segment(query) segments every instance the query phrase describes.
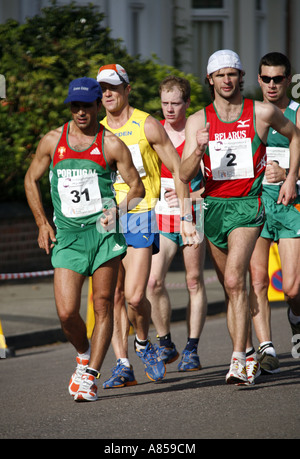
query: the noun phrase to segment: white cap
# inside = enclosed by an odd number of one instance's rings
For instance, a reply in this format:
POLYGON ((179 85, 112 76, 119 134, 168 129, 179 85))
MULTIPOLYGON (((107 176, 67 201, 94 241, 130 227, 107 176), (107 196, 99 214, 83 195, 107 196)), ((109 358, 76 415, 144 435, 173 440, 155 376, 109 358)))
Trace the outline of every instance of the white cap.
POLYGON ((225 49, 226 50, 220 50, 211 55, 208 61, 207 70, 207 75, 210 75, 215 72, 223 68, 234 68, 243 71, 242 64, 240 59, 238 55, 233 51, 225 49))
POLYGON ((125 70, 121 65, 117 64, 110 64, 112 65, 107 65, 100 67, 98 73, 97 77, 97 81, 100 83, 104 82, 113 85, 119 85, 123 83, 129 84, 129 79, 126 71, 125 70))

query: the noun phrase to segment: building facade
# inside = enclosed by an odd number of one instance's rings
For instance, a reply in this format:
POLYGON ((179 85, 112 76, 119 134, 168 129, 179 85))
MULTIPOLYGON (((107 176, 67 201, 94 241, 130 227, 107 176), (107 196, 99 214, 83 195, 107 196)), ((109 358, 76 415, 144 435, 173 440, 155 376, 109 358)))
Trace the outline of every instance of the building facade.
MULTIPOLYGON (((155 54, 163 63, 176 66, 186 72, 195 74, 202 84, 206 75, 206 66, 208 58, 216 49, 229 48, 239 53, 246 71, 245 90, 257 89, 257 70, 260 57, 268 52, 277 51, 285 53, 291 60, 294 74, 300 72, 300 29, 298 25, 300 17, 300 0, 94 0, 92 1, 105 15, 105 25, 110 28, 112 38, 121 38, 130 54, 148 58, 155 54)), ((24 23, 26 18, 40 13, 41 9, 51 4, 50 0, 0 0, 0 23, 5 22, 9 17, 24 23)), ((87 5, 91 0, 76 0, 77 5, 87 5)), ((58 0, 57 5, 69 3, 69 0, 58 0)))

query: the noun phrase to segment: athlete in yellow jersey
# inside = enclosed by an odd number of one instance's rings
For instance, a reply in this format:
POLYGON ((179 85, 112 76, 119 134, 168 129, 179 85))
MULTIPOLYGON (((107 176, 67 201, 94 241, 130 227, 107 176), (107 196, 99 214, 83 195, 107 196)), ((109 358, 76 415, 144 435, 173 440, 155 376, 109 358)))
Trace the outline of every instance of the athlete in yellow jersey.
MULTIPOLYGON (((119 128, 115 129, 108 125, 107 116, 101 122, 105 127, 118 136, 128 147, 131 152, 134 164, 142 180, 146 192, 145 197, 131 212, 133 213, 142 212, 146 212, 153 209, 159 197, 160 189, 160 177, 161 159, 149 143, 146 137, 144 126, 149 114, 134 108, 132 114, 126 123, 119 128)), ((114 186, 116 191, 117 202, 122 201, 122 194, 127 194, 130 189, 119 174, 117 174, 117 179, 114 186)))
MULTIPOLYGON (((146 375, 152 380, 156 381, 162 379, 165 374, 165 366, 157 354, 148 338, 151 310, 150 304, 146 297, 146 289, 150 272, 152 253, 158 249, 159 234, 156 225, 154 207, 160 191, 160 167, 162 161, 173 174, 177 193, 181 203, 182 233, 185 243, 198 245, 200 241, 199 237, 192 222, 184 220, 186 213, 184 205, 189 203, 189 188, 180 181, 179 176, 180 158, 161 124, 151 116, 130 106, 128 100, 131 89, 128 76, 124 68, 117 64, 103 66, 99 70, 97 79, 101 86, 103 93, 102 103, 106 110, 106 117, 102 122, 106 128, 120 137, 126 144, 131 151, 133 161, 139 173, 145 188, 145 199, 135 208, 130 202, 131 213, 120 218, 128 248, 127 254, 120 265, 118 284, 115 297, 114 314, 114 330, 112 342, 117 359, 117 364, 110 379, 104 383, 104 388, 115 387, 136 384, 134 374, 128 359, 128 347, 129 319, 136 331, 135 344, 135 351, 144 363, 146 375), (124 298, 128 306, 128 317, 126 311, 124 298)), ((117 194, 117 202, 122 199, 121 193, 127 193, 127 187, 119 178, 115 186, 117 194)))

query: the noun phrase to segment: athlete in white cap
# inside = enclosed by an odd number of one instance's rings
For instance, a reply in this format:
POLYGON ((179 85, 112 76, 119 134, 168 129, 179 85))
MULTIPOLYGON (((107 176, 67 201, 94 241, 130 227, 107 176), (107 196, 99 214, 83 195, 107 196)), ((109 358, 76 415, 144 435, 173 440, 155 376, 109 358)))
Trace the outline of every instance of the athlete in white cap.
POLYGON ((212 55, 209 59, 207 67, 207 75, 210 75, 219 70, 223 68, 233 68, 239 70, 243 72, 242 64, 240 59, 238 55, 234 51, 228 50, 219 50, 212 55))
MULTIPOLYGON (((131 151, 133 161, 139 173, 145 188, 145 198, 133 209, 121 219, 128 248, 127 253, 120 266, 120 273, 115 297, 114 314, 114 332, 112 342, 117 359, 117 364, 110 379, 104 383, 104 388, 113 388, 136 384, 133 370, 129 363, 128 357, 128 316, 134 328, 136 333, 135 348, 137 354, 144 364, 146 376, 153 381, 161 380, 165 375, 166 370, 165 365, 148 338, 150 321, 151 307, 146 295, 146 291, 151 265, 152 254, 157 252, 159 245, 159 234, 156 224, 155 205, 160 193, 160 179, 161 161, 171 171, 174 177, 176 191, 181 203, 182 234, 185 244, 189 236, 189 244, 199 245, 200 239, 194 225, 189 219, 192 206, 187 214, 184 209, 185 197, 189 203, 189 188, 179 180, 180 157, 161 124, 147 113, 130 106, 129 101, 129 96, 131 89, 127 73, 123 67, 118 64, 111 64, 100 67, 97 78, 101 86, 103 94, 102 103, 106 110, 106 116, 101 123, 109 130, 121 138, 131 151), (124 298, 126 298, 128 309, 127 317, 124 298)), ((128 186, 118 176, 115 187, 117 201, 128 193, 128 186)))
POLYGON ((230 50, 222 50, 213 54, 209 60, 207 70, 207 79, 213 92, 214 102, 207 107, 189 117, 186 126, 186 140, 179 177, 187 184, 198 172, 201 159, 203 159, 206 183, 205 197, 205 223, 204 230, 219 279, 224 289, 228 308, 228 326, 233 345, 233 352, 229 371, 226 376, 226 383, 231 384, 251 384, 260 371, 254 355, 249 355, 246 362, 246 351, 249 320, 249 308, 246 281, 250 258, 264 221, 264 209, 261 201, 262 183, 264 175, 266 159, 266 144, 270 126, 290 140, 290 171, 279 193, 278 202, 286 205, 296 198, 296 182, 298 175, 300 149, 300 132, 293 123, 286 119, 280 110, 273 105, 242 98, 241 88, 244 74, 241 62, 237 54, 230 50))

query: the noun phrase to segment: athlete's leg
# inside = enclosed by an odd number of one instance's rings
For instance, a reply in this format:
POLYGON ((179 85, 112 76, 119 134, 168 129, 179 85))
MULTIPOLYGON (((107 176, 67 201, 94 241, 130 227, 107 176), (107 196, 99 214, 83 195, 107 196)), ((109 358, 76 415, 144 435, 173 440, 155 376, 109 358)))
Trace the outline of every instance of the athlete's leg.
POLYGON ((70 343, 74 346, 78 353, 83 354, 89 349, 89 343, 87 337, 87 332, 85 323, 80 315, 81 291, 85 276, 68 269, 62 268, 55 268, 54 275, 54 291, 57 311, 61 324, 63 332, 70 343))
POLYGON ((272 340, 271 331, 271 311, 268 297, 269 277, 268 273, 269 255, 271 240, 259 237, 256 243, 250 262, 250 290, 249 295, 250 309, 254 327, 259 343, 270 341, 272 340))
POLYGON ((124 358, 128 358, 128 338, 130 327, 126 306, 125 295, 124 291, 125 275, 124 267, 121 261, 119 268, 118 279, 114 299, 114 326, 112 340, 112 345, 117 359, 124 358))
POLYGON ((259 237, 256 243, 255 248, 250 261, 250 290, 249 294, 250 310, 254 327, 259 343, 259 347, 257 353, 255 353, 252 338, 251 321, 249 327, 249 335, 247 345, 248 350, 254 357, 259 362, 261 371, 266 374, 273 374, 279 372, 279 362, 272 341, 271 316, 271 309, 268 297, 269 277, 268 270, 271 239, 259 237))
POLYGON ((247 289, 246 282, 246 278, 249 267, 250 261, 260 230, 257 226, 252 228, 237 228, 230 233, 228 239, 228 253, 224 276, 224 286, 229 299, 227 318, 229 331, 232 339, 234 352, 245 352, 246 348, 250 315, 247 289))
MULTIPOLYGON (((93 401, 97 400, 97 386, 95 383, 97 378, 111 341, 113 329, 113 314, 114 296, 120 261, 120 255, 101 265, 93 274, 93 296, 95 324, 91 340, 91 352, 89 361, 86 368, 82 368, 82 374, 77 392, 74 395, 74 400, 79 402, 86 401, 93 401)), ((71 379, 74 386, 74 374, 71 379)), ((75 374, 79 372, 78 366, 75 374)))
POLYGON ((300 238, 292 238, 290 239, 280 239, 278 245, 278 249, 281 261, 283 283, 282 287, 284 294, 293 314, 300 317, 300 238))
POLYGON ((246 286, 246 278, 249 267, 250 260, 260 229, 255 227, 253 228, 237 228, 230 233, 228 237, 228 251, 220 248, 209 242, 209 247, 218 277, 223 287, 225 294, 225 300, 227 304, 227 320, 229 332, 233 343, 233 351, 245 353, 248 334, 249 316, 249 309, 248 296, 246 286))
POLYGON ((125 296, 128 307, 128 317, 134 328, 137 335, 140 340, 146 340, 148 336, 151 314, 151 306, 149 301, 146 296, 146 290, 151 267, 152 250, 152 246, 148 247, 138 248, 128 247, 127 254, 123 260, 125 271, 125 296))
POLYGON ((160 249, 158 253, 152 256, 152 264, 147 289, 147 297, 151 304, 151 314, 152 320, 158 335, 162 337, 170 333, 171 306, 169 296, 165 284, 165 279, 171 263, 177 251, 178 246, 174 241, 160 234, 160 249))
POLYGON ((228 303, 228 297, 224 287, 224 276, 226 264, 227 256, 227 250, 218 247, 213 244, 206 238, 207 246, 209 250, 210 256, 215 268, 218 279, 220 282, 222 286, 224 291, 225 297, 226 307, 228 303))
POLYGON ((188 337, 191 338, 199 338, 205 322, 207 313, 207 300, 203 274, 204 266, 206 245, 204 240, 196 249, 194 246, 184 246, 183 250, 183 254, 186 273, 186 281, 189 294, 189 301, 187 313, 188 337))
POLYGON ((95 324, 91 341, 91 355, 89 365, 89 367, 99 371, 100 369, 110 344, 113 330, 113 314, 114 296, 117 280, 120 261, 120 257, 117 257, 110 260, 98 268, 93 275, 93 296, 95 319, 95 324))

